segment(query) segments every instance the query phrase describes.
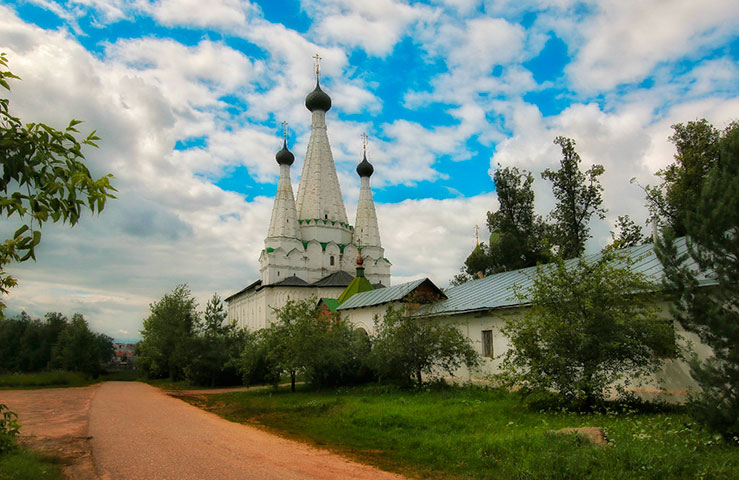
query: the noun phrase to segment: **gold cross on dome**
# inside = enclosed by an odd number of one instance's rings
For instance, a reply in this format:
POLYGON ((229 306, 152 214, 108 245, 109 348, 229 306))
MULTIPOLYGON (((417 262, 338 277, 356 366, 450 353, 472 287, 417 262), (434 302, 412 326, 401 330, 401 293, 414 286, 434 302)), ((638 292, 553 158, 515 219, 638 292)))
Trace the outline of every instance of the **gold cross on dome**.
POLYGON ((320 72, 320 61, 322 58, 322 56, 321 58, 317 52, 316 55, 311 58, 314 58, 315 60, 315 72, 317 77, 319 76, 320 72))
POLYGON ((368 137, 366 133, 362 133, 363 145, 363 152, 366 157, 367 149, 367 139, 368 137))
POLYGON ((287 131, 288 123, 285 121, 281 122, 281 123, 283 126, 283 135, 285 142, 287 139, 287 131))
POLYGON ((479 225, 475 225, 475 230, 476 242, 476 246, 479 246, 479 225))

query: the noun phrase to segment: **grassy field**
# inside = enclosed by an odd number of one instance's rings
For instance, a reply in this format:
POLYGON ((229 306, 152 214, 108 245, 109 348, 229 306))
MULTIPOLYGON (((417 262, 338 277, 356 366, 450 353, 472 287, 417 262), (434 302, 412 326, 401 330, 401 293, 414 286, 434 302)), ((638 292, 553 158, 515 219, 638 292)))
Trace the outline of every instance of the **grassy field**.
POLYGON ((534 411, 523 406, 516 394, 475 388, 449 388, 432 391, 410 392, 381 387, 360 387, 317 392, 305 391, 292 394, 283 389, 276 392, 270 389, 214 395, 190 400, 233 421, 260 425, 285 436, 306 441, 353 457, 361 461, 417 478, 498 479, 554 479, 577 478, 615 479, 739 479, 739 447, 727 445, 695 424, 684 413, 639 413, 634 410, 597 414, 534 411), (605 447, 597 447, 574 435, 555 435, 551 429, 590 426, 603 428, 611 444, 605 447))
POLYGON ((64 478, 62 473, 59 459, 46 455, 30 451, 22 448, 18 448, 14 452, 0 455, 0 480, 58 480, 64 478))
POLYGON ((0 375, 0 390, 5 389, 30 389, 50 387, 73 387, 84 386, 105 381, 132 381, 137 379, 137 374, 134 372, 119 372, 104 374, 94 379, 76 372, 58 371, 52 371, 48 372, 28 373, 21 373, 0 375))

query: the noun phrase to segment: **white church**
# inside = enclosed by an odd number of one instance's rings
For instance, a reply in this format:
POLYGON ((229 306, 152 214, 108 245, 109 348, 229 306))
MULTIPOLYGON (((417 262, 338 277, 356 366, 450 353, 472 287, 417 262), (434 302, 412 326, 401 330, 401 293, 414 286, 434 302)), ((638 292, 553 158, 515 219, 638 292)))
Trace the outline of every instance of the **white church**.
MULTIPOLYGON (((365 155, 356 170, 362 181, 355 224, 349 225, 327 134, 325 118, 332 100, 320 87, 317 76, 316 88, 306 97, 305 105, 312 114, 312 128, 296 200, 291 187, 290 169, 295 157, 288 149, 286 139, 276 158, 281 173, 265 245, 260 256, 260 279, 225 299, 228 304, 228 321, 253 331, 267 327, 274 319, 274 309, 283 306, 287 300, 319 299, 323 307, 339 313, 356 327, 372 333, 375 318, 384 314, 389 307, 413 303, 417 319, 433 318, 454 324, 470 341, 483 358, 482 366, 474 371, 460 370, 454 374, 461 379, 485 379, 500 370, 502 359, 510 344, 503 332, 506 317, 523 315, 529 305, 512 295, 514 286, 525 288, 532 283, 536 267, 496 274, 443 290, 427 278, 390 286, 390 263, 384 256, 370 182, 374 170, 365 155)), ((690 376, 688 364, 681 358, 666 359, 662 368, 645 381, 643 390, 634 390, 646 396, 658 393, 661 398, 681 400, 697 386, 690 376)), ((650 244, 625 249, 623 253, 632 258, 635 268, 659 285, 665 273, 650 244)), ((676 340, 691 345, 700 358, 707 358, 711 353, 695 334, 686 332, 675 323, 676 340)), ((658 297, 656 302, 663 317, 671 318, 669 303, 665 297, 658 297)), ((708 288, 715 284, 715 279, 705 277, 700 284, 708 288)), ((686 251, 685 239, 681 239, 678 248, 681 253, 686 251)), ((596 259, 599 253, 585 259, 596 259)))
POLYGON ((283 306, 288 299, 297 300, 313 297, 337 298, 354 279, 359 251, 364 261, 364 275, 375 288, 390 287, 390 261, 384 257, 370 182, 374 169, 365 156, 356 169, 361 181, 361 186, 354 225, 349 224, 327 132, 326 113, 332 106, 331 97, 321 89, 317 70, 315 89, 306 96, 305 105, 312 115, 311 133, 300 180, 296 201, 291 184, 291 168, 295 156, 288 150, 286 132, 283 147, 276 155, 280 176, 268 231, 259 260, 260 278, 226 299, 228 306, 228 320, 252 331, 266 327, 274 317, 273 309, 283 306))

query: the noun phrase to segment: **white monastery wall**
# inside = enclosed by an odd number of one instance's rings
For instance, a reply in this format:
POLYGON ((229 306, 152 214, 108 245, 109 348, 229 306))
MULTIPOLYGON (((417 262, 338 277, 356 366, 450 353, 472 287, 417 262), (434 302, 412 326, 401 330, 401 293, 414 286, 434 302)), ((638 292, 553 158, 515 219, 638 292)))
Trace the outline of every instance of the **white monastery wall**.
MULTIPOLYGON (((455 315, 440 317, 442 321, 451 323, 469 338, 474 349, 483 356, 483 331, 492 331, 493 357, 483 357, 481 366, 473 372, 462 366, 454 375, 461 380, 489 380, 492 375, 500 373, 503 357, 510 348, 509 338, 502 331, 507 317, 524 315, 525 307, 515 308, 495 310, 487 312, 455 315)), ((690 375, 689 366, 685 360, 677 359, 666 359, 661 369, 650 376, 632 382, 628 387, 641 396, 647 398, 654 397, 657 390, 665 391, 668 395, 660 394, 659 398, 665 400, 672 398, 685 400, 685 392, 697 390, 697 385, 690 375)), ((674 322, 678 344, 683 347, 690 347, 700 358, 705 359, 712 355, 710 348, 700 342, 696 335, 685 331, 678 322, 674 322)), ((659 306, 659 315, 663 318, 671 318, 668 302, 660 301, 659 306)))

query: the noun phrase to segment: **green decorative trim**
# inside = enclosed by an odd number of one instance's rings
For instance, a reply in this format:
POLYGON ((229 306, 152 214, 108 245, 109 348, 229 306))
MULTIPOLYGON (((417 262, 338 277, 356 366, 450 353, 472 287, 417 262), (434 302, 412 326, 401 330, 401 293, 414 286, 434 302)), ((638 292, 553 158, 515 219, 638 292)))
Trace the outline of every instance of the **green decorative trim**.
POLYGON ((325 251, 327 246, 328 242, 320 242, 322 249, 322 251, 325 251))
POLYGON ((275 249, 271 247, 267 247, 269 248, 266 248, 266 251, 269 253, 274 252, 275 249))
POLYGON ((306 241, 304 241, 302 242, 304 249, 307 249, 308 243, 310 242, 306 241))
POLYGON ((323 220, 324 225, 326 225, 328 222, 328 220, 326 219, 323 220))
POLYGON ((339 244, 340 253, 343 253, 345 248, 348 245, 339 244))
POLYGON ((303 220, 302 219, 298 219, 299 224, 302 224, 303 222, 303 220))
POLYGON ((332 225, 335 225, 336 223, 336 221, 331 221, 332 225))

